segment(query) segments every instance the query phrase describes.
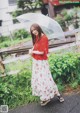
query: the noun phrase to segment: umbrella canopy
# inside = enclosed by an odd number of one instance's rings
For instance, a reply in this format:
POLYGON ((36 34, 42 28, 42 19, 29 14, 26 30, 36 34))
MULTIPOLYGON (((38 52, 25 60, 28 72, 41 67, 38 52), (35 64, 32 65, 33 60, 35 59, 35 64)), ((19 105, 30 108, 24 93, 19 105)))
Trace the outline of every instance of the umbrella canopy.
POLYGON ((49 17, 44 15, 40 13, 25 13, 27 14, 23 14, 17 17, 18 21, 24 24, 25 28, 29 31, 30 31, 30 26, 35 23, 37 23, 39 26, 40 24, 40 26, 45 34, 47 35, 49 39, 54 39, 55 38, 62 39, 66 38, 64 37, 64 33, 61 27, 58 22, 57 22, 49 17))

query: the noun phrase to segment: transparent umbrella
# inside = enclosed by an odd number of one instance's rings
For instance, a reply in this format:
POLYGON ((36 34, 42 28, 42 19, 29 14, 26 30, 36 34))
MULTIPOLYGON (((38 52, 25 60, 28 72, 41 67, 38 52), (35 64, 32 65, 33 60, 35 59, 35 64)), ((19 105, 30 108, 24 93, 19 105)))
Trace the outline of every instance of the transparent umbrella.
POLYGON ((49 39, 55 39, 53 38, 64 39, 65 38, 64 33, 61 27, 58 22, 57 22, 49 17, 44 15, 40 13, 25 13, 27 14, 23 14, 17 17, 17 20, 22 23, 23 23, 25 27, 29 32, 30 30, 30 26, 34 23, 35 23, 39 24, 43 31, 47 36, 49 39))

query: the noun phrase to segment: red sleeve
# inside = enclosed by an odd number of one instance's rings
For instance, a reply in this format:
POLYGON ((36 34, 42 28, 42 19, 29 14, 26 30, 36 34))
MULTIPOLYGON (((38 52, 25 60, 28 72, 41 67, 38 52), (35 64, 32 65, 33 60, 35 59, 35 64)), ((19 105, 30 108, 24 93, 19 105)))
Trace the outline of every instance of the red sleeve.
POLYGON ((48 38, 44 35, 40 41, 40 44, 39 51, 44 51, 45 54, 49 53, 48 52, 48 38))

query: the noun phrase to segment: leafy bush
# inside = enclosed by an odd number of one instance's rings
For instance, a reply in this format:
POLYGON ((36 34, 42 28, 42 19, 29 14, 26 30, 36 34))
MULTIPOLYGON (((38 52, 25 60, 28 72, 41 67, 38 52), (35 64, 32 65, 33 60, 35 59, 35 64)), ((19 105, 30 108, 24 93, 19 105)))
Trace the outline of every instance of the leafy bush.
POLYGON ((25 29, 19 29, 21 30, 17 30, 13 32, 13 35, 14 39, 19 39, 17 38, 21 39, 26 38, 30 35, 29 34, 25 29))
POLYGON ((56 55, 52 54, 49 59, 51 72, 54 79, 57 83, 65 84, 69 83, 73 81, 77 78, 77 79, 80 78, 79 73, 80 75, 80 63, 79 54, 76 54, 68 53, 66 54, 60 55, 56 55))
POLYGON ((20 73, 16 76, 15 75, 13 76, 6 76, 2 78, 1 76, 0 79, 0 104, 6 104, 10 107, 8 108, 13 108, 22 104, 27 103, 34 101, 38 100, 37 99, 37 98, 32 96, 31 87, 31 72, 27 70, 27 72, 25 69, 24 71, 20 73))

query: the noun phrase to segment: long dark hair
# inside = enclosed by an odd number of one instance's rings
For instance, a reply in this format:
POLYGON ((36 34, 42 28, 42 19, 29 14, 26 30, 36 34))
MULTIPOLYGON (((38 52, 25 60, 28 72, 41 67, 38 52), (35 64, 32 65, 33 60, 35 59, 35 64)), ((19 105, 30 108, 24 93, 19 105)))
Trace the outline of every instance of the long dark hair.
POLYGON ((44 35, 44 33, 39 25, 35 23, 36 24, 32 24, 30 28, 30 33, 31 33, 33 44, 34 46, 36 39, 35 41, 36 37, 32 32, 32 29, 31 29, 33 26, 35 30, 36 29, 38 31, 39 35, 39 37, 38 41, 41 37, 41 33, 43 33, 44 35))

